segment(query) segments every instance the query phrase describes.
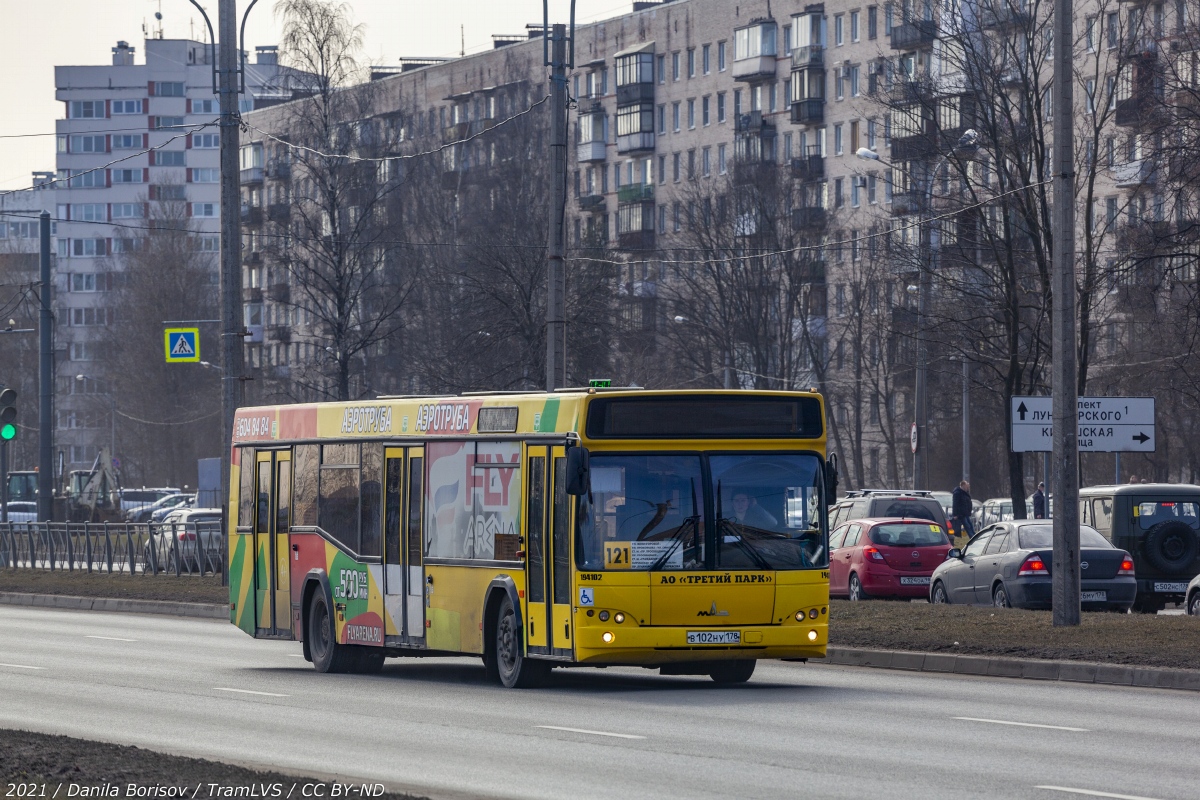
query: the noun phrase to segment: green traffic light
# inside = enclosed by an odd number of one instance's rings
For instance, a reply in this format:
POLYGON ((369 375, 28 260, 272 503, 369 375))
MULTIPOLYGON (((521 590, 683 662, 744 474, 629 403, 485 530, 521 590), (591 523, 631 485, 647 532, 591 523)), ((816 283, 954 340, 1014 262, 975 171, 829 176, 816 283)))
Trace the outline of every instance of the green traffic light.
POLYGON ((17 429, 15 425, 11 423, 4 423, 0 428, 0 439, 7 441, 14 439, 17 433, 17 429))

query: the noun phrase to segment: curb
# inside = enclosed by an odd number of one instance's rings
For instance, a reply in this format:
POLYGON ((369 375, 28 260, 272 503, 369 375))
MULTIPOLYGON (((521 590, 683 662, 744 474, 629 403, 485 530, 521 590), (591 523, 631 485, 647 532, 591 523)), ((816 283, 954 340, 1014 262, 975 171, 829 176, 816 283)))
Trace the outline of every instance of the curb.
POLYGON ((1200 691, 1200 670, 1175 669, 1059 660, 1030 659, 884 650, 830 646, 824 663, 839 665, 1026 679, 1200 691))
POLYGON ((229 620, 229 610, 226 605, 171 601, 159 601, 118 598, 96 598, 79 596, 0 592, 0 604, 71 610, 86 610, 110 612, 126 612, 229 620))

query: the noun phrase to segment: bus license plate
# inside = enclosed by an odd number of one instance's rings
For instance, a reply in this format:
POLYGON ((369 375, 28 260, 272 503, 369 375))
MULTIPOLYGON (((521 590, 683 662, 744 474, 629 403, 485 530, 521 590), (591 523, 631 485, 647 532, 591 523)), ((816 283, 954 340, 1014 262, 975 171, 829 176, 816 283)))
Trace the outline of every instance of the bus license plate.
POLYGON ((1107 595, 1106 591, 1093 591, 1091 592, 1081 592, 1080 598, 1082 602, 1107 602, 1107 595))
POLYGON ((930 585, 930 578, 927 576, 908 577, 902 576, 900 580, 901 585, 930 585))
POLYGON ((687 631, 687 643, 690 645, 711 645, 740 644, 740 631, 687 631))
POLYGON ((1181 593, 1186 591, 1187 587, 1187 583, 1154 583, 1153 587, 1155 592, 1177 592, 1181 593))

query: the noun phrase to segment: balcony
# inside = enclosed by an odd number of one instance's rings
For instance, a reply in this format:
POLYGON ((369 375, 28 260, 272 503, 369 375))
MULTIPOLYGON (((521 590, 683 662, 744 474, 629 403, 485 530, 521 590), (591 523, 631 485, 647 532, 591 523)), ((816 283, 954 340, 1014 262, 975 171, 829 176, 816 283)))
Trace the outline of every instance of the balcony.
POLYGON ((919 213, 922 207, 923 198, 921 192, 910 191, 906 192, 897 192, 892 195, 891 209, 892 215, 909 215, 919 213))
POLYGON ((824 64, 824 45, 809 45, 794 48, 792 52, 792 70, 801 70, 811 68, 823 68, 824 64))
POLYGON ((916 20, 903 23, 893 28, 890 35, 890 44, 892 49, 899 50, 913 50, 932 46, 936 37, 937 29, 935 22, 931 20, 916 20))
POLYGON ((811 231, 824 229, 827 222, 827 212, 824 207, 798 207, 792 210, 792 229, 798 231, 811 231))
POLYGON ((254 266, 261 265, 263 260, 261 251, 257 250, 252 250, 244 253, 243 263, 249 266, 254 266))
POLYGON ((600 194, 590 194, 586 195, 581 195, 578 199, 579 208, 583 211, 594 212, 598 211, 602 212, 606 210, 606 204, 604 196, 600 194))
POLYGON ((1143 159, 1125 164, 1113 166, 1110 170, 1114 185, 1119 188, 1134 188, 1155 182, 1157 177, 1157 163, 1151 159, 1143 159))
POLYGON ((798 280, 809 283, 824 283, 826 279, 826 265, 824 261, 820 260, 806 261, 800 265, 796 276, 798 280))
POLYGON ((820 124, 824 122, 824 99, 809 99, 791 103, 790 121, 794 124, 820 124))
POLYGON ((242 224, 253 225, 262 225, 262 210, 261 206, 251 206, 243 204, 240 210, 240 220, 242 224))
POLYGON ((654 195, 654 189, 653 185, 647 184, 629 184, 618 188, 618 203, 625 203, 649 201, 653 201, 654 195))
POLYGON ((655 149, 655 135, 653 131, 643 131, 635 133, 617 136, 617 152, 623 154, 651 150, 655 149))
POLYGON ((735 159, 732 168, 732 179, 735 184, 744 186, 751 185, 762 187, 767 187, 773 185, 777 176, 777 166, 775 162, 770 160, 763 160, 761 158, 756 160, 735 159))
POLYGON ((791 159, 791 165, 793 177, 802 182, 819 181, 825 177, 824 158, 819 155, 810 155, 791 159))
POLYGON ((624 250, 636 251, 653 250, 655 247, 655 231, 652 229, 644 229, 618 233, 618 248, 624 250))
POLYGON ((273 203, 268 206, 268 219, 273 222, 284 223, 288 222, 290 218, 291 206, 289 203, 273 203))
POLYGON ((936 137, 929 132, 916 135, 908 136, 893 136, 891 143, 891 159, 895 161, 902 161, 917 160, 932 157, 936 152, 936 137))
POLYGON ((239 175, 241 184, 245 185, 248 184, 262 183, 264 176, 264 170, 262 166, 241 169, 239 175))
POLYGON ((761 111, 754 111, 747 113, 735 116, 735 133, 759 133, 765 128, 770 127, 769 123, 765 122, 761 111))
POLYGON ((616 90, 616 99, 618 107, 632 105, 637 105, 645 103, 653 103, 655 95, 654 84, 650 82, 637 82, 618 86, 616 90))
POLYGON ((273 325, 266 328, 266 338, 270 341, 282 343, 290 343, 292 331, 290 325, 273 325))
POLYGON ((265 172, 266 177, 281 180, 289 180, 291 176, 291 162, 282 160, 273 160, 267 163, 265 172))
POLYGON ((1115 122, 1116 126, 1133 127, 1139 127, 1154 122, 1158 117, 1157 113, 1163 104, 1154 96, 1150 90, 1140 91, 1135 88, 1133 97, 1117 101, 1115 113, 1115 122))
POLYGON ((777 75, 777 58, 773 55, 762 55, 734 61, 732 67, 732 75, 735 80, 756 82, 772 79, 777 75))
POLYGON ((276 282, 268 285, 267 290, 268 297, 272 302, 281 303, 288 303, 290 300, 290 285, 286 282, 276 282))
POLYGON ((443 138, 443 142, 447 143, 459 141, 468 135, 469 124, 464 121, 448 125, 442 130, 443 138))
POLYGON ((604 161, 606 157, 606 143, 603 141, 591 141, 577 144, 577 161, 583 163, 587 162, 604 161))
POLYGON ((259 287, 248 287, 244 289, 244 302, 249 303, 261 303, 263 300, 263 290, 259 287))
POLYGON ((984 28, 1022 27, 1028 24, 1031 18, 1027 9, 1016 7, 1011 0, 990 0, 991 5, 980 9, 980 25, 984 28))

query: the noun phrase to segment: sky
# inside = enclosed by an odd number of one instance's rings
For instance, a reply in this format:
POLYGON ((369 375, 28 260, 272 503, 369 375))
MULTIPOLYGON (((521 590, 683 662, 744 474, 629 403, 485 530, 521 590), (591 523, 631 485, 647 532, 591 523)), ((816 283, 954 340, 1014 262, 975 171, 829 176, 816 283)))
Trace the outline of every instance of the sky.
MULTIPOLYGON (((137 61, 143 61, 143 26, 156 30, 155 12, 161 12, 164 38, 204 38, 202 16, 188 0, 0 0, 0 102, 0 191, 29 187, 33 170, 54 170, 54 121, 62 116, 62 106, 54 97, 54 66, 111 64, 111 49, 119 39, 137 47, 137 61), (14 138, 28 133, 50 135, 14 138)), ((542 3, 538 0, 441 0, 419 3, 402 0, 347 0, 355 20, 365 26, 363 59, 369 63, 395 64, 400 57, 457 56, 464 47, 467 54, 491 48, 491 34, 522 34, 527 23, 542 23, 542 3)), ((274 15, 274 0, 260 0, 248 17, 245 48, 252 54, 255 46, 278 43, 280 27, 274 15)), ((630 12, 633 0, 577 0, 577 22, 586 22, 630 12)), ((550 0, 551 23, 569 21, 569 0, 550 0)), ((199 0, 216 25, 217 0, 199 0)), ((238 13, 243 13, 250 0, 237 0, 238 13)))

